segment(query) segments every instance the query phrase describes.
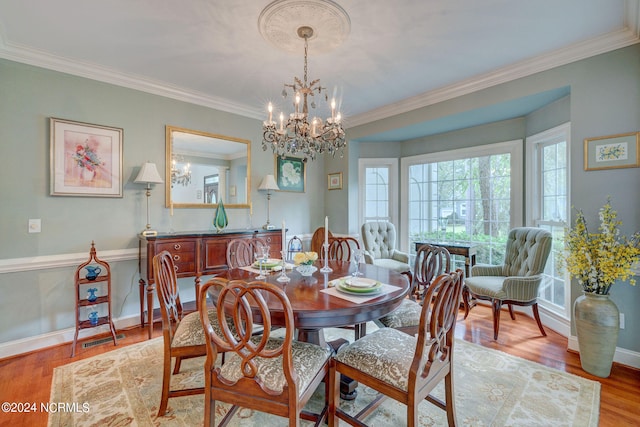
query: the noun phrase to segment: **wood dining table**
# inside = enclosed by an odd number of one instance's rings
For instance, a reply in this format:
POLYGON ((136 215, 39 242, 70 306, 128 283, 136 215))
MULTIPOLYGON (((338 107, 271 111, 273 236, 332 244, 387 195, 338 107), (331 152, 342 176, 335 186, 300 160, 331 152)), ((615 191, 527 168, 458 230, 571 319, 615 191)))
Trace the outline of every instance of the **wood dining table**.
MULTIPOLYGON (((286 269, 286 275, 290 278, 290 282, 281 282, 277 280, 281 272, 268 272, 264 281, 277 285, 285 291, 293 310, 298 340, 313 343, 323 346, 328 346, 324 336, 324 328, 353 326, 357 327, 387 314, 398 307, 409 291, 409 283, 406 276, 391 270, 368 264, 361 264, 359 268, 363 278, 372 279, 384 285, 380 293, 360 296, 350 295, 341 295, 332 290, 332 285, 336 279, 350 277, 355 268, 352 263, 341 261, 328 261, 328 265, 333 271, 329 273, 321 273, 320 270, 325 261, 316 261, 317 270, 310 276, 303 276, 295 269, 286 269)), ((236 268, 217 275, 230 280, 255 280, 257 273, 248 269, 236 268)), ((284 326, 284 318, 281 308, 269 306, 273 326, 284 326)), ((216 302, 216 294, 210 295, 216 302)), ((259 324, 261 319, 253 319, 259 324)))

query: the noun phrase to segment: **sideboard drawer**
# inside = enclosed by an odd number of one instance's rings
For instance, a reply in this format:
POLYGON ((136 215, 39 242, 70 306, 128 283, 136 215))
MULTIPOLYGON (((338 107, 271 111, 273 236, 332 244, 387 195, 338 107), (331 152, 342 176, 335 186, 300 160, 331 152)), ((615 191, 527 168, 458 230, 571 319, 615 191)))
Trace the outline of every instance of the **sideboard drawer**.
POLYGON ((171 254, 176 268, 177 275, 183 275, 194 274, 196 271, 196 241, 174 241, 170 242, 157 243, 156 247, 156 254, 166 250, 171 254))

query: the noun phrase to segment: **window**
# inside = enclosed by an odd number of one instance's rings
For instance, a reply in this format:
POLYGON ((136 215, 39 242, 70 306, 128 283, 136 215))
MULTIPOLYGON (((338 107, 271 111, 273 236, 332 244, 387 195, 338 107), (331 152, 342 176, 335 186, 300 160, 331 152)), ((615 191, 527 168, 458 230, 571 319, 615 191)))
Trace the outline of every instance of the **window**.
POLYGON ((528 224, 549 230, 553 236, 553 247, 545 268, 544 279, 540 288, 539 299, 540 305, 565 317, 569 317, 567 305, 569 298, 569 280, 561 266, 561 259, 564 249, 564 232, 569 214, 569 187, 568 183, 569 171, 569 146, 570 124, 565 124, 527 138, 527 157, 528 161, 527 192, 530 205, 527 212, 528 224))
POLYGON ((360 223, 372 221, 389 221, 397 225, 397 191, 395 191, 397 179, 397 159, 359 159, 360 192, 360 223))
MULTIPOLYGON (((510 229, 521 222, 522 189, 522 141, 512 141, 465 149, 417 156, 402 159, 402 189, 402 206, 408 207, 402 216, 407 229, 401 236, 403 247, 414 253, 414 241, 441 241, 453 243, 478 243, 477 262, 496 264, 503 261, 507 233, 510 229)), ((456 260, 456 267, 462 267, 461 260, 456 260)))

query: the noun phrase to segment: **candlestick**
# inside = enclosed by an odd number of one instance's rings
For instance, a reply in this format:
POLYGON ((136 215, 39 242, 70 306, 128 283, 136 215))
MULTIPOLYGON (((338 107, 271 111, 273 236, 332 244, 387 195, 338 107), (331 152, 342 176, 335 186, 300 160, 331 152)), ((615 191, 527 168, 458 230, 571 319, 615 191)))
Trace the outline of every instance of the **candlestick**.
POLYGON ((328 246, 328 232, 329 234, 328 225, 328 216, 325 216, 325 226, 324 224, 325 229, 325 233, 324 244, 328 246))
POLYGON ((285 259, 286 249, 286 231, 285 220, 283 220, 282 223, 282 248, 283 260, 285 259))
POLYGON ((170 205, 170 216, 173 216, 173 202, 171 202, 170 205))

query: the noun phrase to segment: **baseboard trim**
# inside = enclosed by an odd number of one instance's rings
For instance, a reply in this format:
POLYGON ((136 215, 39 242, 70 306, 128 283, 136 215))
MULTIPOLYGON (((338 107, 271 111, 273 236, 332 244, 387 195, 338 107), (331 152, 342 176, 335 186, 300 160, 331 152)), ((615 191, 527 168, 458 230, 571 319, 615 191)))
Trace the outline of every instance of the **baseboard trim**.
MULTIPOLYGON (((69 328, 65 329, 7 342, 0 344, 0 360, 11 357, 63 344, 69 344, 69 354, 71 354, 71 345, 75 332, 75 328, 69 328)), ((113 320, 117 331, 140 325, 140 318, 138 314, 113 320)), ((97 334, 109 332, 108 324, 94 328, 82 330, 79 334, 79 340, 83 340, 97 334)))

